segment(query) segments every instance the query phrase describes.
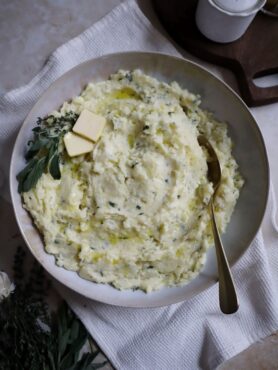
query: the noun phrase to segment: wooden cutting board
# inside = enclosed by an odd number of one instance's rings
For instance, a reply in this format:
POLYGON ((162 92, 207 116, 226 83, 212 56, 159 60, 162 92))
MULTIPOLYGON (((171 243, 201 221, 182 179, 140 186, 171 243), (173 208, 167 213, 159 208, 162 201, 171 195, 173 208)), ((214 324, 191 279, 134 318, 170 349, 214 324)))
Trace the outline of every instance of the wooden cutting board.
POLYGON ((172 38, 182 46, 186 50, 204 60, 221 65, 230 69, 235 73, 243 100, 250 106, 257 106, 274 102, 278 102, 278 85, 270 87, 259 87, 254 84, 253 78, 271 74, 278 73, 278 19, 273 17, 268 16, 260 12, 255 18, 245 34, 237 41, 227 44, 216 43, 209 40, 200 33, 195 24, 195 13, 197 0, 153 0, 155 9, 162 23, 172 38))

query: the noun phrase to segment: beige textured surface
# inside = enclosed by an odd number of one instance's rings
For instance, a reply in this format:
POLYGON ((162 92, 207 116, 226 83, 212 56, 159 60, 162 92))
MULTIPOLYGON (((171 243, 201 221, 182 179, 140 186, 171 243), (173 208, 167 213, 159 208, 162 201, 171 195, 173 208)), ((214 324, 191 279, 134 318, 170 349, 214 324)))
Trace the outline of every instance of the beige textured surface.
POLYGON ((277 333, 268 337, 262 341, 254 344, 247 349, 228 361, 227 361, 218 367, 217 370, 278 370, 278 331, 277 333))
MULTIPOLYGON (((60 45, 78 34, 91 25, 124 0, 41 0, 37 1, 31 0, 14 0, 8 1, 0 0, 0 53, 1 57, 0 80, 0 94, 11 89, 18 87, 28 82, 41 68, 48 56, 60 45)), ((229 370, 233 369, 242 370, 271 370, 278 369, 278 332, 262 341, 253 345, 234 358, 221 365, 217 370, 229 370)), ((1 202, 0 209, 3 218, 5 212, 5 205, 1 202)), ((15 230, 13 234, 16 242, 17 236, 15 230)), ((105 369, 111 369, 108 365, 105 369)))
POLYGON ((0 0, 0 52, 1 58, 0 81, 0 93, 20 86, 27 83, 40 70, 48 56, 59 46, 65 42, 76 36, 112 10, 116 6, 124 0, 41 0, 37 1, 31 0, 12 0, 10 1, 0 0))

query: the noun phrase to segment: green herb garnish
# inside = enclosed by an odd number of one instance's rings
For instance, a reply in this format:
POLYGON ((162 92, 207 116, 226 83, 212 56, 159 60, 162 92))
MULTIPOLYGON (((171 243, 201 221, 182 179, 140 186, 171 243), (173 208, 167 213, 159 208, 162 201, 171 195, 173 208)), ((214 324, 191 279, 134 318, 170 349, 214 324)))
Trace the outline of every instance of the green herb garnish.
POLYGON ((18 185, 18 192, 26 192, 33 188, 37 183, 39 179, 45 171, 48 171, 54 179, 61 179, 60 164, 60 144, 63 137, 67 132, 71 130, 78 117, 76 113, 72 112, 68 112, 63 116, 59 117, 49 116, 43 119, 38 117, 37 125, 33 130, 34 136, 32 140, 28 142, 29 147, 25 157, 28 163, 24 169, 17 175, 18 185))

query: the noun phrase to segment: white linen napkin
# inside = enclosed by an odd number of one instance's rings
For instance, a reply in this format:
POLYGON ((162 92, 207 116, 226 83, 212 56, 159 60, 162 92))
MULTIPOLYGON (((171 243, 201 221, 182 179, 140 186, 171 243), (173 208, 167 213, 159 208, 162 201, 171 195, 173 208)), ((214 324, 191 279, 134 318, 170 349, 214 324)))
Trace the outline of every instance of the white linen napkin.
MULTIPOLYGON (((222 362, 246 348, 253 342, 269 334, 278 328, 278 229, 275 218, 276 212, 276 204, 273 186, 263 227, 248 250, 233 269, 241 305, 239 311, 230 317, 220 313, 218 305, 218 285, 214 286, 189 301, 157 309, 129 309, 110 306, 86 299, 59 284, 56 285, 60 293, 80 318, 86 327, 116 368, 124 370, 213 369, 222 362)), ((19 127, 32 106, 49 85, 61 75, 74 66, 93 57, 113 52, 129 50, 157 51, 178 55, 177 51, 172 44, 157 31, 141 11, 135 0, 128 0, 82 34, 59 48, 52 55, 42 70, 29 84, 4 95, 0 100, 0 189, 8 201, 8 168, 12 146, 19 127)), ((274 120, 278 113, 277 105, 253 109, 267 141, 272 167, 278 154, 275 144, 278 132, 274 120), (266 117, 269 122, 263 122, 266 117)), ((16 231, 15 221, 12 213, 5 202, 6 219, 12 226, 3 228, 2 239, 13 244, 13 238, 7 234, 16 231)), ((8 247, 0 250, 0 260, 7 261, 8 247)), ((275 188, 278 184, 277 172, 272 171, 275 188)))

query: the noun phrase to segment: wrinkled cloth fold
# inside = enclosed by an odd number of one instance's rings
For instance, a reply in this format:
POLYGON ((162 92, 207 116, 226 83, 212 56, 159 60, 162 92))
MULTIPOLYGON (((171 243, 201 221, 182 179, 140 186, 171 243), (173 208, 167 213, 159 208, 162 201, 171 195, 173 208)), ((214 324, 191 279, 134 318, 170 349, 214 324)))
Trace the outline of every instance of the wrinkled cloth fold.
MULTIPOLYGON (((227 316, 220 313, 218 305, 218 288, 217 284, 186 302, 155 309, 133 309, 116 307, 89 300, 57 283, 56 288, 80 318, 88 330, 117 369, 126 370, 213 369, 227 359, 238 353, 255 341, 278 329, 278 234, 275 193, 278 183, 274 163, 277 152, 276 145, 278 130, 271 125, 278 113, 277 106, 272 105, 252 110, 258 120, 268 147, 271 165, 273 182, 263 226, 249 248, 233 269, 240 302, 240 309, 235 315, 227 316)), ((9 202, 8 183, 8 175, 9 163, 12 147, 19 128, 30 109, 49 85, 64 73, 76 65, 91 58, 112 52, 136 50, 147 51, 157 51, 175 55, 180 55, 176 49, 151 23, 142 12, 135 0, 128 0, 80 35, 59 48, 54 52, 38 75, 27 85, 12 91, 0 98, 0 192, 9 202)), ((0 254, 9 253, 8 243, 14 240, 8 234, 17 229, 13 214, 4 206, 11 225, 3 231, 2 235, 6 248, 1 250, 0 254)), ((8 260, 3 254, 3 262, 8 260)))

